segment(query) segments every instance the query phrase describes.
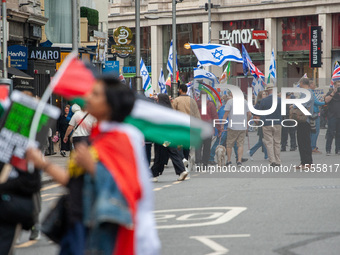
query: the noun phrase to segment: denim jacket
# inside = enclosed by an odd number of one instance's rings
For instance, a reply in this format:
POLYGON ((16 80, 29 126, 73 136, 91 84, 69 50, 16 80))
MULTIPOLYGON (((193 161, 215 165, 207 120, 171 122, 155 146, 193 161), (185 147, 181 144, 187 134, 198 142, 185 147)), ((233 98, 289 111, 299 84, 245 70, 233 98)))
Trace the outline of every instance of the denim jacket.
POLYGON ((83 197, 84 225, 91 228, 99 226, 102 223, 113 223, 124 226, 127 228, 132 228, 133 224, 132 216, 127 203, 109 171, 105 168, 103 164, 99 162, 97 164, 95 176, 93 177, 86 173, 84 180, 83 197))

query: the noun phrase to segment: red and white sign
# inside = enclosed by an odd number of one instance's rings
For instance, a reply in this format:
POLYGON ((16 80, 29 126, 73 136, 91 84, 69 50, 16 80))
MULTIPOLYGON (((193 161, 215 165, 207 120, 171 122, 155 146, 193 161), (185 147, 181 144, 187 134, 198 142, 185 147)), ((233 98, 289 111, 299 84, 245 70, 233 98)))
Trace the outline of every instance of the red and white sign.
POLYGON ((252 33, 252 39, 255 40, 264 40, 268 38, 268 35, 266 30, 253 30, 252 33))

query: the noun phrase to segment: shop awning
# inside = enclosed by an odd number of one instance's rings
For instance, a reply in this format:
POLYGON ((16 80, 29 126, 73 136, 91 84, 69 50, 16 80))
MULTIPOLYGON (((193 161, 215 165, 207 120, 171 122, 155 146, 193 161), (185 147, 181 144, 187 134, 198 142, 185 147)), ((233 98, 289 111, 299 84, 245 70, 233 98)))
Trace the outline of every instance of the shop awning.
MULTIPOLYGON (((19 77, 22 79, 32 79, 34 78, 30 76, 22 71, 18 69, 13 67, 10 67, 6 70, 8 70, 8 74, 12 75, 10 76, 15 76, 16 78, 19 77)), ((3 63, 4 62, 0 61, 0 69, 3 70, 3 63)))

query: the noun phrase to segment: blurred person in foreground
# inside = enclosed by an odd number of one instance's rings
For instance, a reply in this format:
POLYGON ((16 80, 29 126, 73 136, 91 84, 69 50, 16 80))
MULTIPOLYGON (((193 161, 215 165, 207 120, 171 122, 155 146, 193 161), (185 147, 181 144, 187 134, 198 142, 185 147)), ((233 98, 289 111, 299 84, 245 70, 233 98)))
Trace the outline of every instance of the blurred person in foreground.
POLYGON ((116 79, 103 77, 98 79, 87 99, 87 110, 98 120, 98 124, 93 128, 90 138, 90 147, 85 143, 78 143, 71 156, 67 171, 59 166, 43 160, 40 152, 34 149, 29 149, 27 153, 27 159, 53 177, 56 181, 69 188, 68 204, 71 208, 67 212, 69 219, 68 228, 61 243, 61 254, 97 254, 110 255, 114 254, 139 255, 159 255, 159 243, 153 213, 153 195, 143 147, 143 135, 135 127, 122 123, 130 113, 134 105, 135 96, 133 91, 116 79), (115 201, 113 204, 108 201, 115 201))

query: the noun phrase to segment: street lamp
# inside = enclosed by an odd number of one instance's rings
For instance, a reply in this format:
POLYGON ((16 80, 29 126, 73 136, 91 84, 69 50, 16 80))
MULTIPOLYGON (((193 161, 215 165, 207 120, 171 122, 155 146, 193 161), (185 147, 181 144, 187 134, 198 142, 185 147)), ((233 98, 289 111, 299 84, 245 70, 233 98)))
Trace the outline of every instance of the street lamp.
POLYGON ((177 97, 178 85, 176 81, 177 75, 176 63, 177 57, 177 44, 176 39, 177 41, 176 34, 176 5, 177 3, 181 3, 184 1, 182 0, 172 0, 172 30, 173 48, 173 70, 172 89, 172 97, 175 98, 177 97))
POLYGON ((140 61, 141 57, 140 38, 140 2, 139 0, 135 0, 135 11, 136 15, 135 22, 135 33, 136 39, 135 37, 136 45, 136 83, 137 93, 142 94, 143 94, 142 84, 140 74, 140 61))

